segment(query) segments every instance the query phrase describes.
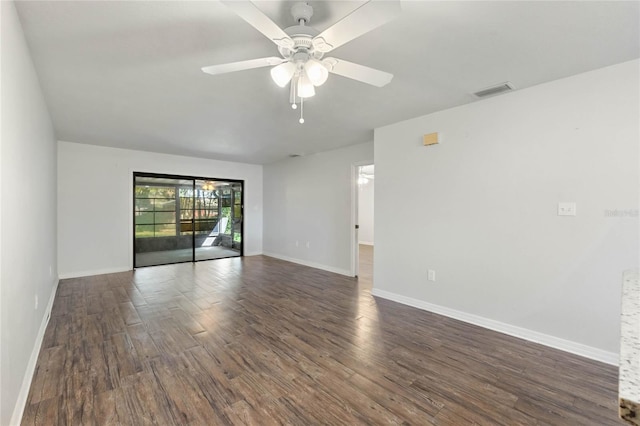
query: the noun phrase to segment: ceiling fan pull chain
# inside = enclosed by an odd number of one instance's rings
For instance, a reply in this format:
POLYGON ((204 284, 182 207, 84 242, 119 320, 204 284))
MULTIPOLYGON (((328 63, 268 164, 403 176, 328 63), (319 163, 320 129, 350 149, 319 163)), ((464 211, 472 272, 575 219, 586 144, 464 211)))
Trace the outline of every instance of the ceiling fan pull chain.
POLYGON ((291 82, 290 95, 291 108, 295 110, 296 108, 297 110, 296 95, 296 89, 297 81, 294 77, 291 82))
POLYGON ((299 121, 300 124, 303 124, 305 120, 304 120, 303 116, 304 106, 304 98, 300 98, 300 111, 301 113, 299 121))

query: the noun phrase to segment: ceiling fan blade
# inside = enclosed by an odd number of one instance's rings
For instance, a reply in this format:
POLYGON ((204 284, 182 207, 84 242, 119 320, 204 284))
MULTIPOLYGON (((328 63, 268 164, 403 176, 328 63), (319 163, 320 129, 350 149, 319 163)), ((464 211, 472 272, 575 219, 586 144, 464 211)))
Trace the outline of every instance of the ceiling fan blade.
POLYGON ((373 1, 369 0, 344 18, 321 33, 313 39, 313 44, 316 50, 323 52, 328 52, 394 19, 401 11, 400 0, 388 1, 373 1))
POLYGON ((393 79, 393 74, 343 60, 335 58, 325 58, 322 62, 327 68, 329 72, 366 83, 378 87, 382 87, 389 83, 393 79))
POLYGON ((275 57, 268 57, 243 61, 210 66, 201 68, 204 73, 215 75, 251 69, 269 66, 274 66, 280 64, 285 61, 283 58, 275 57))
POLYGON ((224 0, 221 2, 234 11, 240 17, 272 41, 277 45, 283 47, 291 48, 294 44, 293 40, 277 25, 250 1, 242 1, 224 0))

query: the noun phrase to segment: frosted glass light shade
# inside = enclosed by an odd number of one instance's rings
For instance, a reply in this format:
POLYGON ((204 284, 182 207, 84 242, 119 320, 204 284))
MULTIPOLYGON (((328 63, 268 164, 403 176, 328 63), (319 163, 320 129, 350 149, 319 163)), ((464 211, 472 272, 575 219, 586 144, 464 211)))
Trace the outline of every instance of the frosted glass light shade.
POLYGON ((283 87, 287 85, 293 76, 296 69, 296 65, 291 62, 285 62, 271 69, 271 76, 273 80, 279 87, 283 87))
POLYGON ((309 79, 314 86, 320 86, 325 83, 327 79, 329 74, 327 68, 323 64, 318 61, 314 59, 310 59, 304 64, 304 69, 309 79))
POLYGON ((305 72, 302 72, 298 80, 297 87, 297 96, 301 98, 306 98, 311 97, 315 95, 315 89, 312 83, 305 72))

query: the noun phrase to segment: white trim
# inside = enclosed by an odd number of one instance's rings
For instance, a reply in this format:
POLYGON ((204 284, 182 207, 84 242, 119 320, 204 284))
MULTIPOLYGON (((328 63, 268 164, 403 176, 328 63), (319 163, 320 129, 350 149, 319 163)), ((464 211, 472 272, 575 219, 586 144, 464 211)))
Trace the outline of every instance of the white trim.
POLYGON ((352 161, 350 169, 350 187, 349 187, 351 196, 350 209, 350 272, 349 276, 357 276, 359 272, 359 252, 358 248, 359 242, 358 234, 359 234, 355 228, 359 221, 358 215, 359 201, 358 184, 357 184, 359 168, 363 166, 373 165, 374 161, 370 160, 352 161))
POLYGON ((59 278, 62 279, 74 278, 91 276, 98 275, 123 272, 131 271, 133 269, 127 266, 121 266, 123 267, 109 268, 94 270, 84 271, 64 273, 59 275, 59 278))
POLYGON ((252 252, 246 253, 243 255, 243 257, 254 256, 262 255, 263 253, 259 251, 254 251, 256 252, 252 252))
POLYGON ((350 276, 357 276, 359 267, 358 233, 356 229, 356 225, 358 222, 358 198, 357 179, 358 165, 354 163, 350 167, 350 181, 349 185, 350 195, 350 223, 349 227, 350 237, 350 276))
POLYGON ((372 246, 375 244, 373 242, 365 241, 359 241, 360 246, 361 245, 365 245, 372 246))
POLYGON ((263 255, 266 256, 298 264, 339 274, 351 277, 353 276, 349 270, 345 269, 336 268, 329 266, 313 262, 303 260, 268 252, 264 252, 263 255))
POLYGON ((60 280, 56 281, 51 293, 35 342, 23 379, 22 385, 14 408, 10 422, 10 425, 20 425, 26 405, 27 399, 32 381, 41 347, 50 317, 59 282, 60 280))
POLYGON ((582 344, 524 328, 504 323, 476 315, 456 310, 417 299, 374 288, 371 293, 372 295, 431 312, 445 316, 505 334, 516 337, 564 351, 595 360, 612 365, 618 366, 618 354, 582 344))

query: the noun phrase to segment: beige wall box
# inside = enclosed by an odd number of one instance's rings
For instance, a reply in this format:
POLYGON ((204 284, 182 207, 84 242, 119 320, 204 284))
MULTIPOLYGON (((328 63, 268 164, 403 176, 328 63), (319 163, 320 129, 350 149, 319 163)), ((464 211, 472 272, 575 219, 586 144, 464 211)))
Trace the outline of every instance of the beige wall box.
POLYGON ((437 144, 439 143, 439 135, 436 131, 436 133, 432 133, 424 135, 423 138, 423 145, 425 146, 437 144))

